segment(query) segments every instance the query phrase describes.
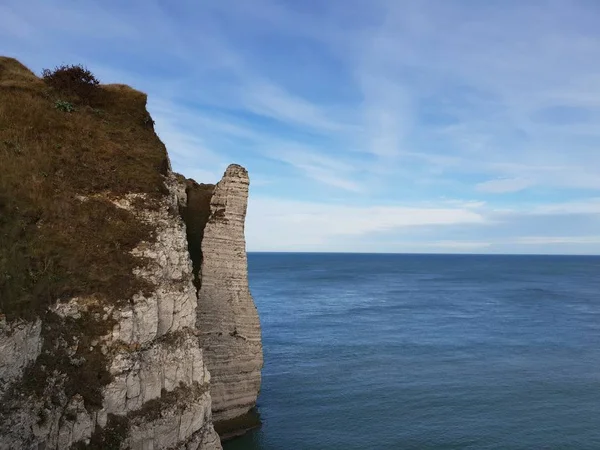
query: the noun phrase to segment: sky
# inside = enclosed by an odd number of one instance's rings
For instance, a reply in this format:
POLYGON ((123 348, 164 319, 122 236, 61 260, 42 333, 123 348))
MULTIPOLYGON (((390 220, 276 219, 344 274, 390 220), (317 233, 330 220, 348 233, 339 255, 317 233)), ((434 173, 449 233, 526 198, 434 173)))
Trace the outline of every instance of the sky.
POLYGON ((205 184, 217 182, 230 162, 247 167, 251 181, 246 233, 248 251, 600 254, 600 3, 595 0, 168 0, 3 0, 0 4, 0 54, 15 57, 36 72, 64 63, 83 63, 104 83, 126 83, 148 94, 148 108, 156 123, 156 131, 167 147, 174 170, 205 184))

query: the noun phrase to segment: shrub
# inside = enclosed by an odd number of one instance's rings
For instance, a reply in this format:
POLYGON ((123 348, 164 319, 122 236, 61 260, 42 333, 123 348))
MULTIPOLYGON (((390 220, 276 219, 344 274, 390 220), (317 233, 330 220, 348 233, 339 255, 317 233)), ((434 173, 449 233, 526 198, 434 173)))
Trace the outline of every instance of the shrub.
POLYGON ((94 101, 98 98, 99 91, 98 87, 99 81, 88 69, 81 65, 61 65, 52 70, 46 68, 42 72, 42 78, 46 83, 58 91, 65 94, 78 96, 81 101, 89 103, 94 101))
POLYGON ((65 112, 70 112, 68 113, 75 111, 75 108, 72 103, 66 101, 58 100, 55 103, 55 108, 65 112))

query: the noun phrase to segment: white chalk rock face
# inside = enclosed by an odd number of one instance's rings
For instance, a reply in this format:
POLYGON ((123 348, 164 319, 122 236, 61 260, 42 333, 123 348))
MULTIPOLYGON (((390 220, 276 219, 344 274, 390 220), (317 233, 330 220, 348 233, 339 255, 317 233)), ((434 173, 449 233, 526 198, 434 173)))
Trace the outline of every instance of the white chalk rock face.
POLYGON ((215 186, 210 205, 210 217, 204 229, 202 244, 201 286, 199 290, 196 327, 204 354, 204 358, 211 376, 211 389, 213 422, 226 421, 243 415, 255 406, 260 387, 263 358, 259 317, 249 289, 244 232, 244 225, 247 207, 249 180, 247 171, 239 165, 230 165, 219 183, 215 186))
POLYGON ((12 382, 20 378, 26 366, 38 357, 42 349, 41 330, 42 322, 38 319, 32 322, 18 321, 9 325, 4 318, 0 318, 0 398, 12 383, 12 382))

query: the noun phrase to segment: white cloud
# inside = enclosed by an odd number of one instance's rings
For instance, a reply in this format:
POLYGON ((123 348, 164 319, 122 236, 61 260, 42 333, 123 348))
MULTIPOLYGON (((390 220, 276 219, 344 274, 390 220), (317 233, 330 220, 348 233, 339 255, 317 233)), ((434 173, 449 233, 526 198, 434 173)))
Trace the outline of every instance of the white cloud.
POLYGON ((328 251, 443 252, 540 253, 592 253, 600 251, 600 236, 588 233, 600 226, 600 211, 588 208, 583 204, 557 204, 552 208, 531 205, 523 211, 508 210, 499 215, 497 208, 462 200, 442 199, 436 205, 431 202, 410 205, 406 204, 383 206, 329 204, 324 202, 302 202, 251 195, 247 220, 247 240, 249 251, 328 251), (546 214, 553 214, 552 223, 565 234, 534 235, 529 233, 533 230, 543 231, 539 226, 547 223, 546 214), (577 221, 570 222, 572 211, 578 211, 582 214, 577 221))
POLYGON ((536 214, 561 214, 565 215, 584 214, 600 215, 600 197, 594 197, 594 198, 575 200, 569 202, 555 203, 543 205, 540 205, 534 208, 532 212, 536 214))
POLYGON ((485 201, 470 200, 450 199, 443 200, 446 204, 463 207, 464 208, 475 208, 473 209, 481 208, 487 205, 485 201))
POLYGON ((596 244, 600 244, 600 235, 596 236, 530 236, 517 238, 512 243, 527 245, 545 245, 568 244, 585 245, 596 244))
POLYGON ((425 226, 441 226, 464 224, 485 224, 485 217, 468 208, 430 207, 383 206, 349 206, 323 203, 290 201, 274 198, 250 197, 247 220, 247 237, 248 247, 253 250, 277 248, 281 250, 290 250, 309 247, 316 248, 320 246, 326 249, 330 240, 339 238, 350 239, 386 231, 425 226))
POLYGON ((499 179, 491 180, 477 184, 476 189, 477 191, 496 194, 517 192, 525 189, 529 187, 533 184, 532 181, 526 179, 512 178, 507 178, 503 179, 499 179))
MULTIPOLYGON (((489 247, 493 244, 489 242, 467 241, 461 241, 444 240, 440 241, 435 241, 424 243, 418 243, 416 247, 423 248, 434 248, 439 250, 462 251, 477 250, 484 249, 489 247)), ((415 243, 406 242, 405 245, 408 246, 415 246, 415 243)))

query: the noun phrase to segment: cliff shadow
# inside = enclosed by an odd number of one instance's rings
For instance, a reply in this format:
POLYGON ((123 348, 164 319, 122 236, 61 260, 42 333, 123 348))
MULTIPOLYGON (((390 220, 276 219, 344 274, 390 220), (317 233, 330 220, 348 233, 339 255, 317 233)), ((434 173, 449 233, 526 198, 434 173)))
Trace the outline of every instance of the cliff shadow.
POLYGON ((212 196, 215 186, 211 184, 204 184, 198 183, 190 179, 186 179, 186 187, 187 205, 180 208, 180 214, 186 226, 188 249, 193 266, 194 284, 198 292, 201 286, 202 246, 202 242, 205 227, 209 219, 211 212, 210 206, 212 196))

